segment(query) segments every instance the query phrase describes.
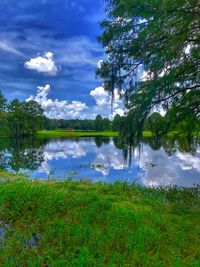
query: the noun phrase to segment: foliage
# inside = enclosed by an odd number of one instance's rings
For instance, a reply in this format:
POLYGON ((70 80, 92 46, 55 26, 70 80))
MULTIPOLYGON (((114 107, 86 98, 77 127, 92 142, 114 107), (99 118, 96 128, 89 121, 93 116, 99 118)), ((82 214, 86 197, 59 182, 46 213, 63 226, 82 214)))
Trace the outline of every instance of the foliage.
POLYGON ((4 96, 0 90, 0 112, 5 112, 7 107, 7 100, 4 96))
MULTIPOLYGON (((196 115, 197 114, 193 113, 191 109, 187 107, 187 98, 183 97, 179 103, 173 104, 171 108, 167 113, 165 117, 165 120, 168 125, 169 131, 172 130, 177 130, 180 136, 181 135, 190 136, 194 133, 200 131, 200 121, 196 115)), ((197 96, 194 96, 193 102, 197 102, 199 100, 195 98, 197 96)))
POLYGON ((1 92, 0 90, 0 137, 4 136, 8 134, 8 130, 7 115, 6 111, 7 107, 7 101, 6 99, 1 92))
POLYGON ((144 125, 144 129, 151 131, 152 135, 155 137, 161 137, 165 132, 165 122, 163 117, 158 112, 154 112, 147 118, 144 125))
POLYGON ((122 119, 120 115, 118 114, 116 114, 112 122, 112 130, 115 131, 119 131, 120 129, 120 127, 122 119))
POLYGON ((3 151, 1 151, 1 155, 5 157, 2 160, 3 166, 0 166, 4 169, 11 169, 16 172, 19 172, 21 169, 26 170, 31 172, 36 170, 42 163, 45 159, 44 160, 44 155, 42 147, 46 144, 46 140, 44 140, 36 139, 32 137, 31 138, 27 138, 19 139, 21 138, 14 139, 16 138, 10 138, 6 147, 4 145, 4 151, 6 151, 6 155, 4 155, 3 151))
POLYGON ((97 131, 102 131, 103 125, 103 121, 102 123, 103 119, 101 115, 97 115, 95 119, 94 125, 94 129, 97 131))
POLYGON ((45 122, 44 129, 48 130, 61 129, 67 129, 69 128, 77 130, 94 130, 94 120, 84 119, 86 120, 81 120, 77 119, 73 120, 57 119, 53 119, 45 118, 45 122))
MULTIPOLYGON (((166 1, 146 0, 107 0, 107 19, 101 25, 103 29, 103 33, 100 39, 108 55, 108 60, 101 63, 101 68, 97 69, 97 74, 104 79, 104 88, 113 94, 114 88, 119 88, 123 94, 124 99, 129 112, 127 122, 132 124, 132 131, 135 136, 140 136, 142 131, 145 119, 150 113, 155 106, 160 105, 167 110, 178 105, 185 108, 199 120, 200 116, 200 51, 199 47, 200 43, 200 6, 198 0, 170 0, 166 1)), ((123 133, 127 133, 126 132, 126 126, 123 133)))
POLYGON ((34 136, 39 129, 40 131, 43 127, 43 124, 44 120, 43 111, 39 104, 35 101, 23 102, 20 103, 19 100, 15 99, 9 104, 8 109, 8 114, 9 134, 12 136, 17 137, 30 135, 34 136))
POLYGON ((99 131, 110 130, 111 128, 111 121, 110 123, 109 119, 105 118, 102 118, 102 116, 98 114, 95 119, 94 124, 94 129, 95 131, 99 131))
POLYGON ((88 130, 88 131, 92 130, 101 131, 106 130, 110 130, 111 128, 111 121, 107 118, 102 118, 102 116, 98 114, 95 120, 87 119, 82 120, 76 119, 72 120, 60 119, 53 119, 45 118, 45 123, 44 127, 46 130, 65 129, 84 130, 84 131, 88 130))
POLYGON ((12 174, 1 173, 0 191, 0 211, 2 235, 0 241, 0 265, 5 266, 115 266, 198 266, 200 259, 200 245, 199 240, 200 224, 199 187, 187 189, 174 187, 162 188, 143 188, 133 184, 121 183, 117 182, 113 184, 92 184, 85 182, 76 182, 68 181, 63 183, 49 182, 27 181, 20 174, 18 178, 12 174))

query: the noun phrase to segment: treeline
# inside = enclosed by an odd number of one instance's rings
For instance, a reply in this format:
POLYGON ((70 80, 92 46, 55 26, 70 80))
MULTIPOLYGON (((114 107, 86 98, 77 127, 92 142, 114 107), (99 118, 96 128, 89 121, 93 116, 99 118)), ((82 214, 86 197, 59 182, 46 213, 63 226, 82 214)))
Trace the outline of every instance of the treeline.
POLYGON ((154 136, 159 137, 163 136, 170 132, 175 132, 179 135, 185 136, 189 137, 196 134, 198 132, 200 132, 200 123, 197 117, 193 114, 187 114, 189 115, 183 117, 176 114, 174 114, 174 110, 169 110, 166 114, 165 116, 162 116, 157 112, 152 113, 145 121, 144 126, 144 130, 150 130, 154 136))
POLYGON ((94 120, 87 120, 89 119, 81 120, 76 119, 74 120, 56 119, 50 119, 46 117, 45 120, 44 126, 45 130, 63 129, 67 129, 82 130, 94 130, 94 120))
MULTIPOLYGON (((144 124, 143 131, 150 131, 154 137, 160 137, 164 136, 170 132, 177 132, 178 135, 191 136, 196 132, 200 132, 200 124, 198 119, 194 114, 189 114, 183 117, 175 116, 171 110, 167 112, 165 116, 161 116, 161 114, 157 112, 154 112, 149 116, 145 119, 144 124)), ((105 118, 103 119, 99 114, 95 119, 92 124, 94 127, 90 129, 92 130, 102 131, 105 130, 120 131, 124 128, 127 123, 127 118, 123 116, 117 114, 112 121, 105 118)), ((135 122, 131 119, 128 123, 132 124, 135 122)))
POLYGON ((112 121, 107 118, 103 118, 102 116, 98 114, 95 119, 96 120, 88 120, 90 119, 81 120, 77 119, 73 120, 57 119, 53 119, 45 118, 44 126, 45 130, 63 129, 68 130, 75 130, 94 131, 119 131, 122 120, 123 122, 123 117, 121 117, 117 114, 112 121))
MULTIPOLYGON (((167 112, 165 116, 161 116, 161 114, 157 112, 154 112, 149 116, 145 119, 144 124, 143 131, 150 131, 154 137, 162 137, 166 135, 171 132, 176 132, 178 136, 179 135, 185 136, 189 137, 196 134, 195 133, 200 133, 200 124, 198 118, 192 114, 189 114, 183 118, 178 117, 170 111, 168 112, 167 112)), ((127 122, 127 118, 116 115, 113 120, 112 123, 112 130, 115 131, 121 131, 121 130, 127 122)), ((129 123, 133 123, 135 122, 130 120, 129 123)))
POLYGON ((0 91, 0 137, 6 137, 8 136, 13 137, 30 136, 34 136, 38 130, 43 129, 44 125, 45 118, 43 114, 43 111, 41 107, 37 102, 33 101, 26 102, 26 101, 21 102, 17 99, 13 100, 9 104, 6 99, 0 91))
POLYGON ((95 119, 96 120, 91 120, 87 119, 83 120, 76 119, 74 120, 54 119, 45 118, 45 122, 44 127, 46 130, 61 129, 66 129, 70 130, 71 129, 76 130, 95 131, 101 131, 112 130, 112 122, 107 118, 102 118, 102 116, 101 115, 97 115, 95 119))
MULTIPOLYGON (((50 119, 44 116, 43 110, 37 102, 33 101, 25 102, 27 101, 20 102, 17 98, 9 103, 0 91, 0 137, 9 137, 34 136, 38 130, 46 129, 47 130, 61 129, 72 130, 99 131, 119 131, 119 132, 127 126, 127 117, 123 117, 117 114, 112 121, 99 115, 96 116, 95 120, 91 120, 87 119, 83 120, 78 120, 50 119)), ((145 119, 143 130, 152 132, 153 136, 157 137, 161 137, 172 131, 176 131, 178 135, 191 136, 196 132, 200 132, 200 124, 197 116, 188 113, 187 116, 180 117, 173 113, 173 110, 169 110, 164 117, 157 112, 152 113, 149 117, 145 119)), ((134 120, 130 120, 129 124, 134 124, 134 120)))

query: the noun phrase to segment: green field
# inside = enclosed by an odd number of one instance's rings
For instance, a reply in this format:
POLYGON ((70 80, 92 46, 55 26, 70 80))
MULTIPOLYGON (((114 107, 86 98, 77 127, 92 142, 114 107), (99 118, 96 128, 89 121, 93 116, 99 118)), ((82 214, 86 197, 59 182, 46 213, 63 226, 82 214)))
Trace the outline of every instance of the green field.
MULTIPOLYGON (((81 131, 73 130, 75 131, 57 130, 45 130, 37 132, 37 136, 39 138, 70 138, 89 137, 116 137, 118 136, 118 132, 108 131, 98 131, 100 132, 94 131, 81 131)), ((143 137, 145 138, 149 138, 152 137, 152 133, 149 131, 144 131, 143 133, 143 137)), ((177 137, 179 136, 178 132, 169 132, 167 135, 167 137, 177 137)), ((200 133, 194 133, 194 136, 200 136, 200 133)))
POLYGON ((91 137, 97 137, 95 136, 104 137, 114 137, 118 136, 118 134, 117 132, 107 131, 100 132, 92 131, 75 131, 57 130, 42 130, 44 131, 40 131, 37 133, 37 137, 42 138, 66 138, 91 137))
MULTIPOLYGON (((37 133, 37 137, 42 138, 66 138, 91 137, 116 137, 118 136, 118 132, 108 131, 98 131, 100 132, 94 131, 81 131, 73 130, 75 131, 57 130, 42 130, 44 131, 40 131, 37 133)), ((152 133, 149 131, 144 131, 143 133, 143 137, 152 137, 152 133)))
POLYGON ((21 175, 15 176, 1 171, 0 196, 0 248, 0 266, 83 266, 87 267, 100 266, 181 266, 199 266, 200 258, 200 188, 186 189, 176 187, 153 189, 140 187, 134 184, 130 185, 126 183, 102 184, 91 184, 85 181, 75 182, 71 181, 61 182, 41 182, 28 180, 21 175))

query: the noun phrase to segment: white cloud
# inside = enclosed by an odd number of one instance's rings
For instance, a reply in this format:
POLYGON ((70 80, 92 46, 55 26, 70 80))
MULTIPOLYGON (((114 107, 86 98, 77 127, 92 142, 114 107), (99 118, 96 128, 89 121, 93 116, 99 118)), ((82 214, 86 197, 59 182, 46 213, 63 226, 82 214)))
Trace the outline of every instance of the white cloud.
POLYGON ((19 56, 23 56, 24 58, 24 54, 20 52, 20 51, 16 49, 11 45, 6 42, 2 41, 4 42, 0 41, 0 50, 2 50, 9 53, 19 56))
POLYGON ((193 169, 200 173, 200 152, 199 154, 197 150, 197 153, 194 155, 188 153, 184 153, 178 152, 176 154, 178 161, 177 165, 179 165, 182 169, 183 170, 191 170, 193 169))
POLYGON ((123 155, 121 151, 116 149, 112 141, 111 143, 101 146, 103 147, 98 148, 96 155, 97 155, 93 162, 91 166, 97 171, 102 173, 104 176, 108 176, 111 170, 122 170, 127 168, 127 164, 124 160, 123 155))
POLYGON ((88 146, 88 142, 82 141, 78 142, 71 140, 54 140, 47 144, 44 148, 44 161, 42 164, 39 168, 38 172, 43 173, 49 174, 52 169, 51 162, 52 160, 67 159, 79 159, 85 157, 88 152, 89 152, 90 148, 90 146, 88 146))
POLYGON ((48 98, 51 88, 49 84, 48 84, 44 86, 39 86, 37 92, 36 96, 31 96, 25 101, 29 101, 34 100, 39 103, 44 110, 47 117, 52 118, 60 119, 62 118, 69 119, 73 119, 77 118, 82 117, 82 111, 86 110, 88 108, 85 103, 83 103, 79 101, 75 101, 75 100, 70 103, 69 104, 66 100, 62 100, 60 101, 57 99, 53 100, 50 98, 48 98))
POLYGON ((119 93, 117 89, 114 90, 114 98, 113 109, 113 113, 112 115, 110 111, 111 109, 111 97, 108 92, 105 91, 103 87, 98 87, 96 88, 90 92, 90 96, 92 96, 95 100, 97 105, 95 109, 95 111, 97 114, 101 114, 103 112, 107 112, 107 117, 108 115, 110 119, 113 119, 116 114, 118 114, 121 116, 125 115, 124 114, 123 102, 120 98, 120 97, 119 93))
POLYGON ((25 62, 24 67, 25 65, 25 68, 38 71, 39 72, 45 73, 49 75, 54 76, 57 74, 58 70, 57 66, 56 66, 54 61, 53 58, 53 53, 51 52, 46 52, 43 56, 39 56, 35 58, 30 59, 30 61, 25 62))
POLYGON ((167 186, 171 185, 190 186, 199 183, 199 175, 200 169, 199 158, 200 154, 198 154, 192 155, 188 153, 182 153, 178 150, 173 156, 169 157, 163 148, 157 150, 153 150, 149 145, 143 145, 139 153, 136 149, 134 156, 135 161, 140 168, 144 170, 144 174, 141 178, 142 183, 146 186, 167 186), (189 172, 187 171, 191 171, 191 176, 189 180, 189 172))
POLYGON ((100 68, 101 68, 104 61, 101 59, 97 62, 97 67, 100 68))
POLYGON ((34 100, 39 103, 44 110, 46 116, 50 118, 61 119, 94 119, 99 113, 103 117, 107 117, 112 120, 116 114, 123 116, 124 114, 123 101, 121 100, 117 90, 115 90, 115 95, 112 115, 111 112, 111 96, 101 87, 96 88, 90 92, 90 96, 95 99, 96 105, 91 105, 93 106, 88 107, 86 103, 76 100, 74 100, 70 103, 66 100, 51 99, 49 96, 51 89, 50 85, 46 84, 45 86, 38 86, 36 96, 31 95, 26 101, 34 100))
POLYGON ((94 97, 95 100, 97 105, 100 106, 106 106, 110 105, 110 99, 109 94, 105 91, 103 87, 98 87, 96 88, 90 92, 90 94, 93 98, 94 97))
POLYGON ((88 166, 89 167, 96 170, 97 172, 101 172, 104 176, 108 176, 111 170, 122 170, 127 168, 127 164, 123 161, 123 155, 121 151, 116 149, 112 141, 108 144, 104 144, 99 149, 94 143, 89 145, 88 141, 79 140, 81 141, 77 142, 74 140, 53 140, 45 146, 43 151, 44 157, 44 161, 38 170, 39 172, 49 174, 52 169, 53 165, 53 160, 66 159, 80 159, 86 157, 91 151, 91 145, 93 146, 92 150, 96 157, 88 166))
POLYGON ((179 171, 174 164, 174 160, 172 158, 168 157, 166 153, 163 148, 162 148, 158 150, 152 150, 150 146, 149 145, 145 145, 142 147, 142 151, 139 152, 139 150, 135 150, 135 154, 134 157, 136 162, 140 168, 144 170, 144 174, 141 178, 142 184, 146 186, 167 186, 171 185, 178 184, 178 180, 180 179, 180 175, 179 171))

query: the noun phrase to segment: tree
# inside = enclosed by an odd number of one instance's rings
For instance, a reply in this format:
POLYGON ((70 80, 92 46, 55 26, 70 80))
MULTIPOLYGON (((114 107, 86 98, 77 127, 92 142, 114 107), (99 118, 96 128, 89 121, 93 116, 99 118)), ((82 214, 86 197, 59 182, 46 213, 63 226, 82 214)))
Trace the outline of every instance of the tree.
POLYGON ((8 115, 9 131, 11 136, 19 137, 22 136, 30 135, 34 136, 38 130, 42 129, 44 121, 43 111, 39 104, 38 103, 34 101, 26 102, 21 102, 20 104, 19 100, 15 99, 10 104, 8 108, 9 113, 8 115))
POLYGON ((25 112, 26 117, 25 119, 27 122, 27 134, 33 135, 33 136, 35 135, 37 131, 42 129, 44 124, 44 119, 43 110, 39 104, 35 101, 31 101, 27 102, 23 102, 22 104, 25 112))
POLYGON ((103 120, 101 115, 97 115, 95 119, 94 125, 94 129, 97 131, 102 131, 103 129, 103 123, 102 122, 103 120))
POLYGON ((10 135, 17 137, 24 135, 23 126, 24 128, 24 121, 23 117, 24 117, 23 111, 21 107, 21 105, 18 99, 14 99, 9 105, 8 107, 9 115, 8 119, 9 127, 9 131, 10 135))
POLYGON ((107 19, 101 25, 103 29, 103 33, 100 39, 108 55, 108 60, 101 64, 101 68, 97 69, 97 74, 104 79, 104 88, 113 94, 115 88, 119 88, 120 91, 125 90, 124 99, 127 109, 129 110, 128 115, 132 124, 134 135, 141 135, 145 119, 156 105, 162 105, 167 110, 177 103, 182 103, 184 99, 188 109, 200 120, 200 29, 200 5, 198 0, 170 0, 166 1, 148 0, 107 0, 107 19))
POLYGON ((0 112, 5 112, 6 110, 7 104, 7 100, 4 96, 0 90, 0 112))
POLYGON ((151 114, 146 120, 146 129, 151 131, 154 137, 160 137, 165 132, 164 119, 158 112, 155 112, 151 114))
MULTIPOLYGON (((196 114, 191 112, 191 108, 187 105, 188 96, 186 100, 183 96, 180 103, 179 101, 176 105, 172 105, 171 109, 168 111, 165 117, 165 120, 169 130, 173 130, 178 131, 178 135, 183 135, 189 137, 196 131, 197 133, 199 130, 200 122, 197 115, 196 114)), ((199 100, 195 99, 194 98, 193 102, 199 100)))
POLYGON ((7 101, 5 97, 4 96, 0 90, 0 136, 3 137, 1 136, 6 136, 7 134, 8 129, 7 120, 7 115, 6 111, 7 105, 7 101))
POLYGON ((121 120, 121 116, 118 114, 116 114, 112 122, 112 130, 115 131, 119 131, 120 130, 121 120))
POLYGON ((111 128, 111 123, 109 119, 108 118, 104 118, 102 121, 102 130, 110 130, 111 128))

